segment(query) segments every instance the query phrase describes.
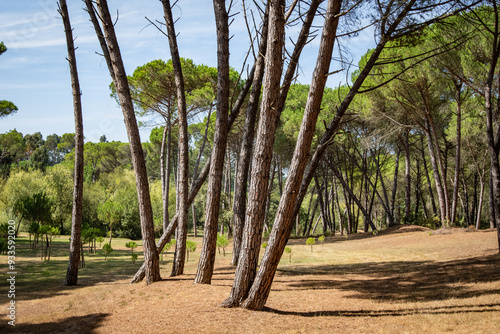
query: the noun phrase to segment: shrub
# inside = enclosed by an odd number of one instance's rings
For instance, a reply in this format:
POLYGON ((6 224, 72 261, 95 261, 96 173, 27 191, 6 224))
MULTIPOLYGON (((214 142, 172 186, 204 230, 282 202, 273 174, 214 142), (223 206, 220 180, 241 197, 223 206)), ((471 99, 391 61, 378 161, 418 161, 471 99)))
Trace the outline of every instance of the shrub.
POLYGON ((109 243, 105 243, 107 244, 104 244, 102 248, 105 254, 105 259, 106 261, 107 257, 113 250, 110 244, 109 243))
POLYGON ((262 248, 266 249, 267 245, 267 242, 263 243, 262 244, 262 248))
POLYGON ((137 243, 133 241, 129 241, 131 242, 127 242, 125 245, 126 247, 131 249, 131 254, 133 254, 133 249, 137 247, 137 243))
POLYGON ((228 244, 228 240, 226 236, 224 235, 218 234, 217 237, 217 246, 219 250, 219 255, 221 247, 223 251, 223 256, 225 256, 225 246, 226 248, 228 244))
POLYGON ((131 256, 133 264, 135 264, 136 259, 137 261, 138 255, 137 253, 133 254, 131 256))
POLYGON ((318 239, 319 242, 323 245, 324 245, 325 237, 325 235, 321 235, 318 239))
POLYGON ((187 252, 186 253, 187 257, 187 261, 189 261, 189 253, 191 252, 195 252, 197 247, 197 246, 196 242, 195 242, 188 240, 186 242, 186 248, 187 252))
POLYGON ((315 238, 311 237, 307 239, 306 244, 311 246, 311 252, 313 252, 313 246, 316 242, 315 238))
POLYGON ((289 247, 285 247, 284 252, 289 255, 289 263, 291 263, 291 259, 292 249, 289 247))

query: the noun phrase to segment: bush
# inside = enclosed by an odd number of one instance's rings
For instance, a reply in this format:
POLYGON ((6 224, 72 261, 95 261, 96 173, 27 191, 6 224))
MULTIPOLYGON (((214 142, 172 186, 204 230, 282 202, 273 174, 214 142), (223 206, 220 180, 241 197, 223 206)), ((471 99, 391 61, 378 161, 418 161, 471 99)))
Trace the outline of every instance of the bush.
POLYGON ((311 237, 307 239, 306 244, 311 246, 311 252, 313 252, 313 246, 316 242, 315 238, 311 237))
POLYGON ((191 252, 195 252, 197 247, 197 246, 196 242, 195 242, 188 240, 186 242, 186 248, 187 252, 186 253, 187 257, 187 261, 189 261, 189 253, 191 252))
POLYGON ((262 244, 262 248, 266 249, 267 245, 267 242, 263 243, 262 244))
POLYGON ((133 254, 131 256, 133 264, 135 264, 136 259, 137 261, 138 255, 137 253, 133 254))
POLYGON ((217 246, 219 250, 219 255, 221 247, 223 251, 223 256, 225 256, 225 246, 226 248, 228 244, 228 240, 226 236, 224 235, 218 234, 217 237, 217 246))
POLYGON ((108 254, 110 254, 113 250, 110 244, 106 243, 107 244, 104 244, 102 248, 105 254, 105 261, 107 258, 108 254))
POLYGON ((323 245, 324 245, 325 237, 325 235, 321 235, 318 239, 319 242, 323 245))
POLYGON ((291 263, 291 259, 292 249, 289 247, 285 247, 284 252, 289 255, 289 263, 291 263))

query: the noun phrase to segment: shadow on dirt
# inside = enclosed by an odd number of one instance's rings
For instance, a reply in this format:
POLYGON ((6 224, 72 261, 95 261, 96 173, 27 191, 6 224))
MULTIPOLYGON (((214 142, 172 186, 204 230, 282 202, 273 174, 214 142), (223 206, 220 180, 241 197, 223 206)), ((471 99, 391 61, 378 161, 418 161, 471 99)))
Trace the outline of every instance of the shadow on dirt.
POLYGON ((25 334, 38 333, 73 333, 88 334, 97 333, 97 330, 103 322, 111 314, 103 313, 96 313, 83 316, 79 316, 71 317, 58 321, 36 324, 28 324, 16 323, 15 327, 2 323, 0 326, 0 332, 5 333, 21 333, 25 334))
POLYGON ((459 260, 438 262, 388 262, 366 263, 288 268, 279 270, 285 285, 291 289, 339 289, 352 292, 350 298, 376 299, 384 301, 424 301, 443 300, 453 298, 461 299, 484 295, 500 295, 500 289, 481 289, 472 284, 500 281, 500 255, 491 255, 484 257, 478 257, 459 260), (295 277, 292 282, 286 283, 286 276, 306 276, 298 281, 295 277), (308 275, 315 276, 307 279, 308 275))

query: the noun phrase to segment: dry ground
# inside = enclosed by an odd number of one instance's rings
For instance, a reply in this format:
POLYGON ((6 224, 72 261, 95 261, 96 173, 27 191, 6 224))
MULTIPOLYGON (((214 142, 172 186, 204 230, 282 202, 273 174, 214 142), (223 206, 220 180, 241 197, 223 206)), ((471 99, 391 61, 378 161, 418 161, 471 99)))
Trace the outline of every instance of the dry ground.
MULTIPOLYGON (((143 283, 132 285, 127 282, 133 267, 121 269, 113 262, 104 262, 100 256, 88 259, 86 268, 81 271, 80 286, 70 288, 62 286, 63 277, 46 283, 41 276, 39 283, 22 285, 24 275, 35 275, 39 267, 23 267, 19 269, 33 272, 18 273, 15 332, 9 327, 3 310, 0 326, 0 332, 37 333, 301 333, 497 333, 500 314, 500 259, 495 231, 467 232, 460 230, 439 234, 417 227, 406 226, 372 235, 349 237, 328 237, 324 245, 315 244, 312 252, 303 239, 290 240, 292 263, 284 256, 265 310, 258 312, 239 309, 224 309, 217 306, 229 295, 234 269, 229 266, 230 255, 217 257, 215 274, 211 285, 196 285, 192 283, 201 246, 187 264, 187 274, 177 278, 168 278, 172 253, 162 264, 163 281, 147 286, 143 283), (100 273, 92 272, 92 267, 97 268, 100 273)), ((2 291, 1 309, 6 310, 6 293, 2 291)), ((128 259, 115 253, 115 261, 130 261, 128 259)), ((53 260, 64 266, 65 256, 53 260)), ((26 257, 17 261, 41 261, 26 257)), ((2 273, 6 273, 3 256, 2 273)))

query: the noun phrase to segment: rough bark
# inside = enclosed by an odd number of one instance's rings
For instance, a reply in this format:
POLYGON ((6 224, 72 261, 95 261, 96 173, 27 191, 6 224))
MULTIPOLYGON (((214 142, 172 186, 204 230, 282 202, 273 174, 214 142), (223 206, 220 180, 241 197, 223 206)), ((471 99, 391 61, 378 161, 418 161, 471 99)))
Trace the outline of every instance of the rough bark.
POLYGON ((146 283, 150 284, 160 280, 159 259, 158 253, 155 244, 153 215, 149 190, 145 161, 137 123, 126 74, 123 63, 113 24, 106 1, 104 0, 97 0, 96 4, 99 11, 102 22, 104 35, 111 63, 114 83, 117 92, 124 117, 136 179, 143 244, 146 267, 146 283))
POLYGON ((262 29, 262 35, 257 58, 255 64, 255 69, 252 87, 249 98, 245 122, 243 135, 239 157, 237 174, 235 180, 235 191, 233 207, 234 217, 233 224, 234 228, 233 239, 233 251, 231 263, 233 266, 237 266, 241 247, 241 241, 245 220, 248 182, 252 152, 252 146, 254 141, 255 127, 264 72, 264 57, 266 53, 267 43, 267 19, 267 8, 262 29))
POLYGON ((275 132, 279 115, 277 102, 279 98, 284 40, 284 18, 285 0, 271 0, 269 6, 268 52, 266 52, 265 65, 266 71, 263 83, 264 88, 260 112, 260 117, 253 156, 245 225, 242 238, 242 251, 239 258, 234 281, 230 296, 227 300, 223 302, 222 306, 229 307, 237 306, 245 297, 253 281, 257 265, 263 225, 265 217, 265 207, 267 192, 272 157, 275 132))
POLYGON ((218 83, 217 86, 217 118, 216 122, 209 180, 207 194, 207 200, 205 218, 204 238, 198 267, 194 283, 210 284, 213 272, 213 267, 215 259, 216 243, 219 212, 219 204, 221 196, 221 188, 224 165, 224 161, 227 143, 228 123, 229 101, 229 37, 228 14, 226 10, 224 0, 214 0, 214 11, 216 20, 217 32, 218 83))
POLYGON ((184 89, 184 80, 180 58, 177 43, 173 17, 169 0, 162 0, 171 56, 176 88, 179 130, 178 141, 178 152, 179 152, 177 193, 178 203, 178 221, 176 245, 172 269, 171 276, 183 275, 186 256, 187 226, 188 226, 188 186, 188 168, 189 170, 188 159, 189 154, 188 147, 187 118, 187 111, 185 94, 184 89))
POLYGON ((249 291, 248 296, 241 305, 243 308, 259 310, 263 307, 268 297, 275 272, 293 226, 295 204, 309 156, 314 130, 319 113, 325 85, 332 55, 338 22, 338 14, 340 10, 342 1, 331 0, 328 3, 316 67, 315 68, 302 122, 299 133, 288 176, 267 246, 257 275, 249 291))
POLYGON ((84 157, 83 153, 84 147, 83 123, 81 97, 73 35, 66 0, 59 0, 59 12, 62 18, 66 37, 68 56, 67 60, 69 61, 73 99, 75 127, 75 146, 74 179, 73 200, 71 233, 70 252, 65 284, 67 286, 76 285, 78 282, 78 274, 80 255, 81 234, 83 199, 83 177, 84 157))

